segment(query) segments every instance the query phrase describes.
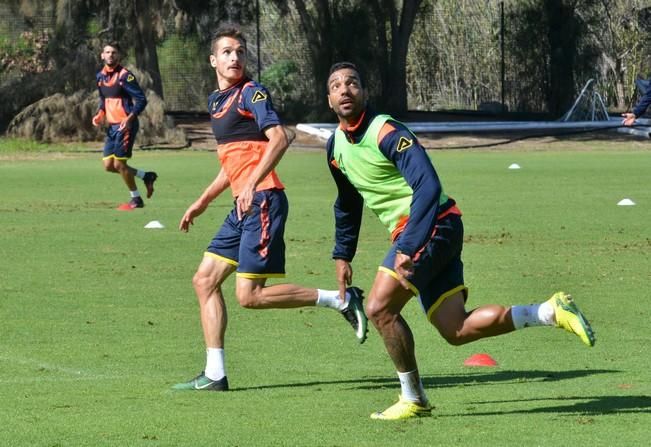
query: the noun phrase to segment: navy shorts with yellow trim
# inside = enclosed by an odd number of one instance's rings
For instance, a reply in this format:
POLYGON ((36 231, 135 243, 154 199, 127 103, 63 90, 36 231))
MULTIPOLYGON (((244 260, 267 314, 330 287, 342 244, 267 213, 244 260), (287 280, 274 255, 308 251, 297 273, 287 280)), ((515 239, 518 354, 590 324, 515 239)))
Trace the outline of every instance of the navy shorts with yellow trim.
MULTIPOLYGON (((463 224, 460 216, 456 214, 449 214, 436 223, 434 235, 421 251, 414 256, 414 274, 407 279, 411 283, 414 294, 419 295, 419 299, 424 312, 430 320, 433 313, 444 299, 459 291, 463 291, 465 299, 467 296, 467 289, 464 285, 463 272, 463 264, 461 258, 463 239, 463 224)), ((395 277, 394 265, 396 252, 396 244, 394 244, 387 254, 380 269, 395 277)))
POLYGON ((136 135, 139 129, 139 124, 137 118, 131 122, 131 126, 120 131, 119 128, 120 124, 111 124, 108 129, 104 147, 103 150, 103 159, 114 158, 121 160, 126 160, 131 158, 132 154, 132 150, 135 140, 136 135))
POLYGON ((231 211, 207 248, 206 255, 214 257, 237 267, 237 276, 256 278, 285 277, 285 253, 284 232, 288 211, 288 202, 284 191, 279 189, 271 189, 256 192, 253 199, 252 210, 251 214, 244 216, 242 220, 238 220, 236 208, 231 211))

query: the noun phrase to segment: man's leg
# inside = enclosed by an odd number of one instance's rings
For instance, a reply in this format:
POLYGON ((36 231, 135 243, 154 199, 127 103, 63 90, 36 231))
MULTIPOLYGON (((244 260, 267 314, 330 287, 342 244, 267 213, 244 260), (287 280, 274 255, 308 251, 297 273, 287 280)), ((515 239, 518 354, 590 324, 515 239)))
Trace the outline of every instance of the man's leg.
POLYGON ((286 308, 293 308, 311 306, 315 306, 318 296, 317 289, 303 287, 292 284, 281 284, 268 287, 265 287, 266 278, 249 278, 238 276, 236 282, 236 295, 241 306, 246 308, 255 309, 286 308))
POLYGON ((201 323, 206 347, 211 348, 224 348, 224 336, 227 324, 227 313, 224 299, 221 287, 225 279, 235 270, 235 266, 211 257, 205 256, 199 266, 193 278, 193 286, 199 304, 200 310, 201 323))
POLYGON ((383 419, 392 420, 429 415, 431 411, 419 374, 415 354, 415 347, 413 335, 406 321, 400 314, 405 305, 413 295, 412 291, 404 289, 396 279, 383 271, 378 271, 366 307, 368 316, 382 337, 387 351, 396 368, 401 384, 401 394, 398 402, 385 410, 371 414, 372 419, 383 419))
POLYGON ((221 289, 222 282, 235 270, 236 266, 209 256, 204 256, 193 278, 193 285, 200 309, 200 316, 206 349, 206 366, 203 372, 191 381, 175 385, 173 389, 186 390, 198 390, 227 391, 228 385, 224 361, 224 341, 227 324, 227 313, 224 299, 221 289))
POLYGON ((457 292, 442 302, 432 316, 431 321, 444 339, 453 345, 462 345, 482 338, 500 335, 519 329, 536 326, 552 326, 559 327, 578 336, 585 345, 593 346, 595 342, 594 334, 588 321, 573 301, 570 296, 562 292, 555 293, 549 300, 539 304, 507 307, 499 305, 485 305, 467 312, 465 308, 463 292, 457 292))
POLYGON ((348 288, 344 300, 340 300, 338 291, 331 291, 304 287, 292 284, 281 284, 270 286, 265 286, 266 278, 249 278, 238 275, 236 283, 236 295, 241 306, 250 309, 268 309, 272 308, 283 309, 313 306, 327 307, 339 311, 352 326, 360 343, 365 341, 367 333, 367 319, 363 309, 363 298, 362 291, 355 287, 348 288))
POLYGON ((128 165, 127 160, 122 160, 114 159, 114 165, 116 170, 120 175, 130 191, 137 191, 137 187, 135 182, 135 178, 137 170, 133 168, 128 165))
POLYGON ((105 171, 112 173, 117 173, 119 172, 115 166, 114 163, 115 158, 113 157, 107 157, 102 160, 105 171))
POLYGON ((465 304, 463 292, 459 291, 444 300, 439 306, 432 316, 431 321, 445 340, 452 345, 462 345, 482 338, 504 334, 515 330, 511 314, 511 308, 498 305, 488 305, 477 308, 469 312, 465 311, 465 304))
POLYGON ((144 207, 144 203, 137 188, 135 181, 135 176, 138 171, 128 165, 126 159, 114 159, 114 165, 118 173, 119 173, 130 192, 131 199, 128 204, 122 205, 119 209, 126 209, 126 210, 144 207))
POLYGON ((136 187, 135 177, 142 179, 145 185, 147 193, 147 198, 151 197, 154 191, 154 183, 158 177, 155 172, 148 172, 128 166, 128 161, 132 155, 132 150, 139 127, 138 121, 132 123, 131 128, 121 130, 116 130, 112 133, 115 158, 114 164, 130 191, 132 199, 130 203, 134 209, 145 206, 136 187))

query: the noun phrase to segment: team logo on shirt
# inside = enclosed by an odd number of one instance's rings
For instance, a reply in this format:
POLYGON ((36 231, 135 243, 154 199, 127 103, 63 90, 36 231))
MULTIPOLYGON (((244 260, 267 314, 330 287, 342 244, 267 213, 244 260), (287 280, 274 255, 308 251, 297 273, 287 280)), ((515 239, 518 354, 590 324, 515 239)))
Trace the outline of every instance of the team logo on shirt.
POLYGON ((406 150, 413 145, 413 140, 405 137, 401 137, 398 143, 396 148, 397 152, 402 152, 406 150))
POLYGON ((254 94, 251 101, 254 103, 261 101, 265 101, 267 99, 267 95, 261 91, 259 90, 254 93, 254 94))
POLYGON ((135 77, 131 74, 130 73, 127 77, 127 82, 133 82, 135 79, 135 77))

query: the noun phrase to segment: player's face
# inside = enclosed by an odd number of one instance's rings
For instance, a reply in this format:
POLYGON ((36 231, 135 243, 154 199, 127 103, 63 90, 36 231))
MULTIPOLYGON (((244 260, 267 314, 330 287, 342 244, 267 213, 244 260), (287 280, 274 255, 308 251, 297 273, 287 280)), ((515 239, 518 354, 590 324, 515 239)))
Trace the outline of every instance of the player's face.
POLYGON ((214 53, 210 55, 210 60, 211 66, 215 69, 217 76, 219 85, 221 89, 228 87, 235 84, 241 80, 244 76, 247 58, 246 57, 246 49, 240 40, 229 37, 222 37, 216 43, 214 53))
POLYGON ((118 49, 112 46, 108 45, 103 48, 103 50, 101 54, 101 58, 105 65, 109 67, 115 67, 119 62, 119 54, 118 49))
POLYGON ((349 122, 356 121, 363 111, 366 104, 366 93, 362 86, 359 75, 355 70, 348 68, 343 68, 332 73, 328 80, 328 101, 330 106, 340 119, 349 122))

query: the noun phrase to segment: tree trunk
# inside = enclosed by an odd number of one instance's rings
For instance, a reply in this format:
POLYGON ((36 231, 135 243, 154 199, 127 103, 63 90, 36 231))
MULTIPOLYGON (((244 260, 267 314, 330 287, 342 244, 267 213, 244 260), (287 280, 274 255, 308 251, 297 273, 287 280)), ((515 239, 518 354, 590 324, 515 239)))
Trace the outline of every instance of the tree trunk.
POLYGON ((575 59, 579 30, 575 15, 575 6, 564 0, 545 0, 545 6, 547 19, 549 24, 548 29, 549 54, 550 60, 549 89, 547 93, 549 112, 556 116, 560 116, 570 107, 574 94, 574 77, 575 59))
POLYGON ((398 12, 393 0, 383 0, 382 5, 373 7, 377 11, 384 11, 385 17, 378 17, 378 21, 388 19, 391 26, 391 49, 389 59, 389 64, 384 66, 385 73, 382 77, 383 81, 382 90, 388 112, 398 117, 406 115, 407 109, 406 65, 409 42, 417 12, 422 0, 403 0, 400 18, 398 22, 398 12))
POLYGON ((134 19, 136 24, 134 44, 134 49, 137 67, 148 73, 152 79, 152 89, 163 99, 163 90, 157 54, 157 40, 156 31, 154 27, 153 12, 161 10, 151 3, 159 4, 159 2, 153 2, 145 0, 135 0, 134 19))
POLYGON ((299 15, 301 24, 310 50, 309 55, 313 73, 316 83, 316 88, 312 90, 314 95, 312 99, 318 110, 328 110, 326 98, 326 83, 330 66, 333 62, 333 50, 332 45, 327 41, 332 32, 332 16, 328 0, 316 0, 316 17, 312 17, 308 12, 304 0, 294 0, 295 6, 299 15))

